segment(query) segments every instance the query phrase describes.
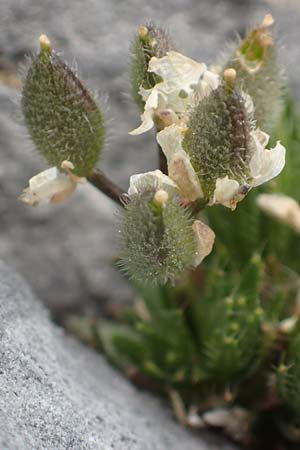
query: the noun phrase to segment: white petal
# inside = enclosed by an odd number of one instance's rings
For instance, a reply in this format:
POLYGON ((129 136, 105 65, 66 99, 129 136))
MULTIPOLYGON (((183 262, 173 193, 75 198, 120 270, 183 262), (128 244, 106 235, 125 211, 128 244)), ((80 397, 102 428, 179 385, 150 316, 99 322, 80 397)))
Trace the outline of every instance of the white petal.
POLYGON ((29 187, 24 190, 20 197, 20 200, 33 206, 37 206, 48 203, 57 203, 61 202, 70 196, 76 188, 77 183, 72 180, 70 176, 60 172, 55 166, 36 175, 29 180, 29 187))
POLYGON ((211 71, 207 70, 204 74, 203 76, 203 80, 210 86, 212 90, 216 89, 219 85, 220 84, 220 80, 219 75, 211 71))
POLYGON ((261 210, 273 217, 286 224, 292 227, 296 232, 300 233, 300 206, 297 201, 290 197, 282 194, 260 194, 257 199, 257 203, 261 210))
POLYGON ((145 103, 151 94, 153 89, 151 88, 152 89, 147 89, 143 88, 142 84, 139 89, 139 93, 144 101, 145 101, 145 103))
POLYGON ((128 191, 129 196, 144 192, 144 191, 153 189, 156 190, 165 189, 167 192, 171 190, 178 190, 177 186, 168 176, 164 174, 159 170, 144 173, 132 175, 130 178, 130 185, 128 191))
POLYGON ((255 129, 255 130, 251 132, 251 136, 255 138, 255 140, 259 142, 262 147, 264 148, 266 147, 269 141, 270 137, 269 135, 258 128, 255 129))
POLYGON ((216 181, 216 185, 215 190, 213 195, 213 199, 211 204, 221 204, 233 210, 236 208, 236 204, 243 199, 246 194, 249 190, 247 186, 242 186, 235 180, 230 179, 226 176, 223 178, 218 178, 216 181))
POLYGON ((202 99, 207 96, 215 89, 219 86, 220 82, 220 78, 217 74, 207 70, 203 75, 198 81, 197 83, 192 86, 194 91, 191 97, 190 103, 192 107, 193 107, 197 106, 202 99))
POLYGON ((158 133, 156 137, 157 141, 161 147, 167 159, 171 159, 175 153, 182 153, 188 156, 182 147, 182 143, 183 137, 182 130, 179 126, 175 125, 171 125, 158 133))
POLYGON ((130 133, 134 135, 143 133, 153 127, 154 123, 153 119, 155 114, 159 115, 161 110, 172 110, 174 114, 168 117, 174 119, 173 123, 178 123, 180 118, 184 121, 187 114, 188 108, 193 105, 194 92, 195 86, 202 91, 201 96, 207 95, 219 84, 219 76, 208 71, 206 65, 195 61, 176 52, 170 51, 163 58, 152 57, 149 63, 148 71, 153 72, 161 77, 162 81, 158 83, 151 89, 146 90, 141 86, 139 91, 145 102, 144 114, 141 117, 142 125, 130 133))
POLYGON ((166 93, 170 89, 174 89, 175 87, 179 90, 184 90, 188 93, 191 92, 191 85, 197 83, 202 74, 206 71, 206 65, 203 63, 199 63, 177 52, 169 51, 165 57, 159 58, 153 57, 150 61, 148 71, 153 72, 162 77, 166 89, 166 93))
POLYGON ((145 102, 144 112, 141 116, 141 125, 137 128, 128 133, 131 135, 138 135, 143 133, 151 129, 154 125, 153 119, 155 112, 159 107, 162 108, 166 106, 167 102, 167 98, 165 94, 161 89, 161 84, 163 83, 159 83, 150 89, 144 89, 141 85, 139 92, 145 102))
POLYGON ((285 164, 285 149, 278 141, 275 147, 269 150, 265 148, 269 138, 267 134, 260 131, 261 130, 256 130, 256 132, 252 132, 251 136, 254 152, 249 164, 250 171, 252 179, 251 182, 251 186, 258 186, 277 176, 282 170, 285 164))
POLYGON ((149 130, 154 126, 153 115, 154 114, 153 110, 149 109, 145 110, 145 111, 141 116, 141 125, 137 128, 129 132, 130 135, 138 135, 148 131, 149 130))
POLYGON ((147 91, 149 94, 146 100, 147 108, 148 109, 153 109, 153 110, 157 108, 159 103, 160 97, 161 96, 165 101, 167 100, 163 91, 162 87, 162 83, 158 83, 151 89, 147 90, 147 91))
POLYGON ((203 198, 203 194, 198 177, 190 161, 189 157, 182 147, 182 140, 183 138, 181 128, 176 125, 172 125, 157 133, 157 141, 160 145, 167 159, 169 176, 172 178, 181 190, 183 196, 189 200, 194 201, 199 198, 203 198))
POLYGON ((196 245, 197 247, 194 259, 193 266, 197 267, 203 260, 212 250, 215 238, 215 234, 210 227, 199 220, 195 220, 192 226, 194 232, 196 237, 196 245))

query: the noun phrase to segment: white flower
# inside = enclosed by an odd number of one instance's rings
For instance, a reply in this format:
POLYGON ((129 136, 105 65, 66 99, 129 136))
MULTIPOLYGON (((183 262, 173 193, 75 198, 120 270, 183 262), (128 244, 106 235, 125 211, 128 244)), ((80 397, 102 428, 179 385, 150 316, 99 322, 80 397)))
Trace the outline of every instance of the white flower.
POLYGON ((211 204, 221 204, 233 210, 235 209, 238 202, 244 198, 245 194, 249 191, 249 187, 245 185, 240 185, 236 180, 230 179, 227 175, 223 178, 218 178, 216 181, 216 186, 211 204))
POLYGON ((29 185, 18 198, 25 203, 35 207, 49 203, 60 203, 70 196, 74 191, 78 183, 83 181, 86 179, 75 176, 71 171, 74 167, 72 163, 68 161, 64 161, 61 166, 66 173, 62 173, 55 167, 50 168, 36 175, 29 180, 29 185))
POLYGON ((258 186, 270 180, 278 175, 284 167, 285 163, 285 149, 278 140, 274 148, 269 150, 265 148, 269 140, 269 136, 265 133, 258 129, 250 133, 253 147, 253 155, 250 161, 249 166, 252 179, 250 183, 252 187, 258 186))
POLYGON ((188 109, 192 104, 194 95, 198 95, 202 98, 218 86, 219 82, 219 75, 209 71, 204 63, 199 63, 194 60, 174 51, 170 51, 163 58, 152 57, 149 64, 148 71, 156 74, 162 78, 161 82, 156 84, 153 88, 147 90, 141 86, 139 92, 145 102, 145 107, 144 112, 141 117, 142 123, 138 128, 129 133, 135 135, 145 132, 152 128, 154 124, 153 118, 156 114, 163 122, 167 115, 166 125, 170 125, 170 123, 179 123, 184 120, 188 109))
POLYGON ((128 191, 128 195, 131 196, 140 193, 142 193, 148 190, 152 190, 159 191, 157 190, 174 191, 179 190, 175 182, 170 178, 159 170, 154 171, 148 172, 140 174, 135 174, 130 177, 130 183, 128 191))
POLYGON ((285 149, 278 140, 276 146, 272 149, 267 149, 265 148, 269 140, 269 135, 257 129, 250 133, 252 157, 249 162, 250 177, 245 177, 245 181, 240 183, 233 179, 231 179, 227 176, 216 179, 216 186, 211 204, 219 203, 234 210, 238 202, 242 200, 249 190, 253 187, 258 186, 274 178, 283 170, 285 163, 285 149))
POLYGON ((157 141, 161 147, 167 159, 169 176, 177 184, 181 191, 182 196, 190 201, 194 201, 199 198, 203 198, 203 195, 199 180, 194 170, 189 157, 182 146, 183 133, 184 131, 178 126, 172 125, 157 133, 157 141))
POLYGON ((273 217, 281 222, 286 224, 293 228, 296 232, 300 233, 300 206, 298 202, 292 198, 288 196, 281 194, 277 194, 260 194, 257 199, 257 203, 261 210, 273 217))

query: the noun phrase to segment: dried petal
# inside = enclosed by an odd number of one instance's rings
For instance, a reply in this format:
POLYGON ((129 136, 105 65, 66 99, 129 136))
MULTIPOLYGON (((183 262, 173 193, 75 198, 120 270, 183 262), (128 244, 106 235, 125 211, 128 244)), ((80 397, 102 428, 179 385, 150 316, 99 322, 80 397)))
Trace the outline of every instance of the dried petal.
POLYGON ((181 128, 175 125, 172 125, 159 132, 157 135, 157 140, 161 147, 167 159, 168 165, 168 172, 170 177, 177 184, 181 191, 182 196, 190 201, 194 201, 199 198, 203 198, 203 195, 199 180, 194 170, 189 157, 182 146, 183 137, 181 128))
POLYGON ((293 228, 296 232, 300 233, 300 206, 297 201, 290 197, 282 194, 260 194, 257 199, 257 203, 261 210, 273 217, 286 224, 293 228))
POLYGON ((49 203, 60 203, 69 197, 74 191, 78 183, 85 181, 85 178, 78 177, 70 171, 74 169, 74 165, 69 161, 63 161, 61 165, 62 168, 66 173, 60 171, 55 167, 50 168, 36 175, 29 180, 29 185, 18 198, 25 203, 35 207, 49 203))
POLYGON ((195 220, 192 227, 196 237, 196 244, 197 250, 194 259, 193 266, 196 267, 202 262, 205 257, 211 253, 213 246, 215 238, 215 234, 211 228, 200 220, 195 220))

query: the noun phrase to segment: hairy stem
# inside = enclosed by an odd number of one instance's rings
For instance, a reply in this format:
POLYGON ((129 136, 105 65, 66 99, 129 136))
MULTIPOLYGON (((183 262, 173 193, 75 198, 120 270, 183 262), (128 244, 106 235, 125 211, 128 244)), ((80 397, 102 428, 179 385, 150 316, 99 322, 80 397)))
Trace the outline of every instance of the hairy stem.
POLYGON ((124 191, 101 172, 100 170, 94 169, 91 174, 86 179, 93 185, 107 196, 114 201, 120 206, 125 207, 121 199, 122 195, 123 195, 124 191))

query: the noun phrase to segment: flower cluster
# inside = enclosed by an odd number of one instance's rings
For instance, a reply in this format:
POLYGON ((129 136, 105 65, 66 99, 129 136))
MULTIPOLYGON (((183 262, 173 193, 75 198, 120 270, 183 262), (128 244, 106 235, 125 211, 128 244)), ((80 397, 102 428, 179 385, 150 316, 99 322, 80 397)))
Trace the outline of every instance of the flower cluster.
MULTIPOLYGON (((272 179, 280 173, 285 163, 285 149, 278 141, 272 149, 267 148, 269 135, 259 127, 268 122, 269 111, 265 106, 265 95, 270 97, 270 108, 276 111, 280 90, 280 73, 276 58, 276 51, 270 29, 274 19, 268 14, 259 26, 250 32, 237 46, 223 67, 209 67, 175 51, 168 34, 161 28, 151 24, 140 26, 134 42, 131 66, 132 90, 135 101, 142 110, 140 125, 129 134, 138 135, 156 128, 156 139, 167 166, 157 171, 132 175, 120 231, 122 264, 129 275, 139 280, 160 283, 172 282, 185 269, 199 265, 212 249, 215 234, 198 216, 199 211, 208 206, 220 204, 233 210, 251 189, 272 179)), ((118 189, 108 181, 103 175, 96 181, 95 168, 104 140, 104 129, 102 113, 90 93, 68 66, 59 59, 45 35, 40 40, 41 51, 29 69, 24 85, 22 103, 26 123, 33 140, 42 154, 53 167, 32 178, 21 196, 21 201, 35 206, 63 201, 73 192, 77 184, 86 178, 114 198, 118 189)))
POLYGON ((278 141, 274 149, 266 149, 270 136, 255 126, 254 110, 251 97, 235 86, 236 74, 235 69, 226 69, 222 75, 218 75, 208 70, 205 64, 196 62, 176 52, 169 52, 164 58, 151 58, 148 70, 160 75, 163 80, 148 90, 141 89, 140 93, 146 102, 141 126, 130 134, 139 134, 153 127, 154 123, 159 123, 161 129, 157 134, 157 140, 167 159, 169 176, 180 188, 183 197, 192 202, 198 199, 203 199, 210 205, 219 203, 234 209, 252 187, 258 186, 277 176, 285 165, 285 149, 278 141))
MULTIPOLYGON (((156 139, 167 160, 168 180, 169 185, 175 183, 180 206, 195 205, 201 206, 219 204, 234 210, 238 204, 253 187, 259 186, 277 176, 283 169, 285 162, 285 149, 279 141, 272 149, 267 148, 270 136, 256 125, 264 122, 265 112, 261 98, 251 95, 259 84, 259 89, 266 89, 266 94, 272 91, 274 102, 280 83, 274 83, 279 76, 275 58, 274 43, 269 29, 273 23, 273 18, 268 14, 260 26, 249 33, 236 50, 236 60, 231 59, 223 69, 216 70, 174 51, 169 51, 162 57, 153 56, 148 63, 148 72, 158 79, 157 83, 147 89, 141 83, 139 93, 144 105, 140 126, 129 133, 136 136, 156 127, 156 139), (227 65, 232 61, 232 66, 227 65)), ((212 237, 207 235, 207 248, 211 248, 212 237)), ((196 221, 200 227, 204 225, 201 221, 196 221)), ((142 174, 143 179, 147 179, 147 174, 142 174)))

